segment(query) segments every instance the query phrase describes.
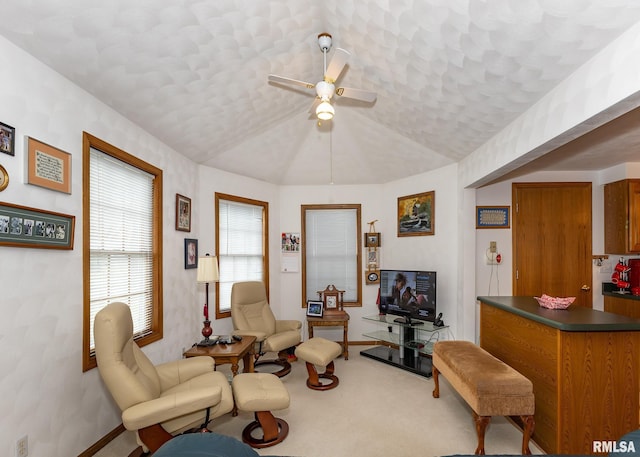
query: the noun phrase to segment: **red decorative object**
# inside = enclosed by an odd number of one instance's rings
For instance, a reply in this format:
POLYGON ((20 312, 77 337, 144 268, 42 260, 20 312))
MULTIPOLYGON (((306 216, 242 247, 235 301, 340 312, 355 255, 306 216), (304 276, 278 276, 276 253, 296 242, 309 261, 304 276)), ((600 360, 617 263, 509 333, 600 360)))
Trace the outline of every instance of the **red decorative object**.
POLYGON ((205 339, 202 343, 208 342, 209 341, 209 337, 212 335, 213 331, 212 326, 211 328, 211 323, 208 319, 203 322, 204 326, 202 330, 202 334, 205 338, 205 339))

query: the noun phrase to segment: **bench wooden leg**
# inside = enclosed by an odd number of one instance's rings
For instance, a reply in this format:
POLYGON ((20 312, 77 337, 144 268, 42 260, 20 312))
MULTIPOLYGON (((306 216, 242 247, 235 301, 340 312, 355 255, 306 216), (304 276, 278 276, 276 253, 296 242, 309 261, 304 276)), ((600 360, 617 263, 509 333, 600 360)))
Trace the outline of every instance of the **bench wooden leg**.
POLYGON ((491 416, 480 416, 473 410, 473 415, 475 423, 478 440, 478 445, 475 451, 475 455, 485 455, 484 443, 485 433, 487 427, 491 419, 491 416))
POLYGON ((533 415, 529 415, 525 416, 521 416, 524 426, 523 432, 522 453, 524 455, 531 455, 531 452, 529 448, 529 441, 533 433, 535 426, 535 421, 533 415))
POLYGON ((434 382, 434 389, 432 394, 434 398, 439 398, 439 379, 438 377, 439 373, 436 367, 432 365, 432 374, 434 382))

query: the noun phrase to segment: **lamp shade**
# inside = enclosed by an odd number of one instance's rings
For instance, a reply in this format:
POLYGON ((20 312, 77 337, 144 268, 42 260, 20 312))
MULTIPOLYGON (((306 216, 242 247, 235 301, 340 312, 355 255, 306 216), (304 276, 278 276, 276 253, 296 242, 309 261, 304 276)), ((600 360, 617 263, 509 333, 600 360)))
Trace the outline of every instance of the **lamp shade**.
POLYGON ((316 114, 319 119, 324 120, 329 120, 333 118, 335 112, 333 106, 329 102, 325 100, 320 103, 316 109, 316 114))
POLYGON ((216 256, 207 256, 198 258, 197 273, 197 282, 206 283, 217 281, 219 278, 219 271, 216 256))

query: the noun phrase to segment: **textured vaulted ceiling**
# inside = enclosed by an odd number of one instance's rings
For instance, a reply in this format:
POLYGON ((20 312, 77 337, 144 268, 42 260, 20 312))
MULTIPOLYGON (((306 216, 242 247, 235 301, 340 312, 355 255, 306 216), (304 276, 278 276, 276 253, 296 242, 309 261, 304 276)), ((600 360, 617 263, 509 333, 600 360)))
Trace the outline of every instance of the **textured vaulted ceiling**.
POLYGON ((1 34, 195 162, 279 184, 339 184, 380 183, 438 168, 466 157, 607 44, 640 19, 640 2, 627 0, 295 0, 3 0, 1 34), (322 32, 332 33, 334 46, 348 50, 352 56, 337 85, 376 91, 379 97, 373 104, 337 98, 335 120, 319 125, 308 114, 315 92, 267 84, 268 73, 316 83, 323 77, 323 57, 315 38, 322 32))

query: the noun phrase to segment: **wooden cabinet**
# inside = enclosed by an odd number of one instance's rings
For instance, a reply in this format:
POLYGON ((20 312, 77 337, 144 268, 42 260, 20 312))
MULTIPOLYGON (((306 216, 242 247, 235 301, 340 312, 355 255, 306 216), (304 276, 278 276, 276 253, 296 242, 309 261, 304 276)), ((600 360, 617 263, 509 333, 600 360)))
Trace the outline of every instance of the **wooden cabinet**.
POLYGON ((640 300, 636 300, 632 298, 614 297, 606 295, 604 297, 604 311, 622 315, 636 319, 640 319, 640 300))
POLYGON ((625 434, 638 429, 640 404, 638 394, 640 387, 640 322, 621 316, 576 306, 560 311, 541 308, 531 297, 478 297, 480 301, 480 346, 515 369, 532 381, 535 397, 535 428, 532 440, 548 454, 592 455, 593 440, 617 440, 625 434))
POLYGON ((640 179, 627 179, 604 185, 604 218, 605 252, 609 254, 628 254, 640 252, 640 179))

